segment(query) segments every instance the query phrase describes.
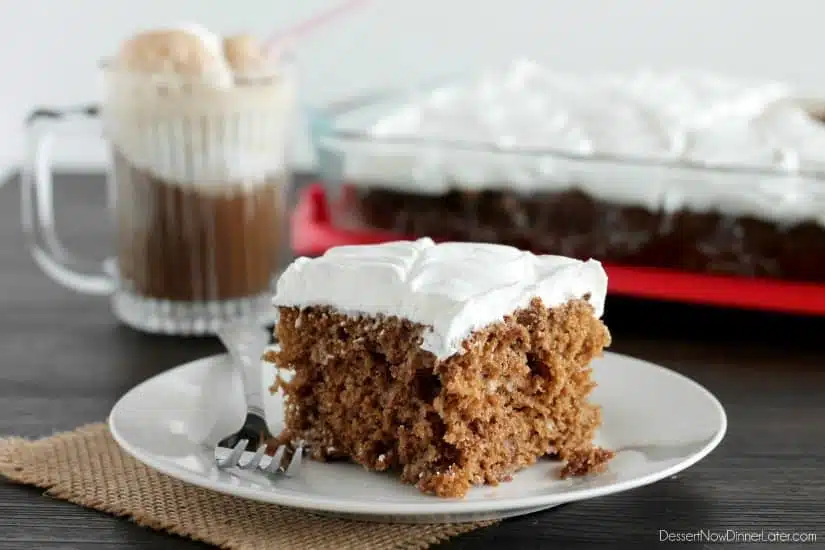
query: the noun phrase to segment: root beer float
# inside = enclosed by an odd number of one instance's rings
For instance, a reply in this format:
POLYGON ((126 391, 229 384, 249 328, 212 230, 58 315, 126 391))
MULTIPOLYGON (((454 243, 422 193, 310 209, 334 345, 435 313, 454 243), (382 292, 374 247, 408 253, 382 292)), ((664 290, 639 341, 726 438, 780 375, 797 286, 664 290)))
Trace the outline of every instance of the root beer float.
POLYGON ((180 303, 195 302, 212 304, 267 295, 288 251, 286 202, 289 177, 285 162, 287 132, 294 106, 295 87, 284 66, 268 57, 255 37, 240 35, 223 38, 197 25, 184 25, 177 28, 145 31, 125 41, 104 69, 104 96, 101 113, 112 152, 118 241, 118 266, 121 284, 136 297, 180 303))

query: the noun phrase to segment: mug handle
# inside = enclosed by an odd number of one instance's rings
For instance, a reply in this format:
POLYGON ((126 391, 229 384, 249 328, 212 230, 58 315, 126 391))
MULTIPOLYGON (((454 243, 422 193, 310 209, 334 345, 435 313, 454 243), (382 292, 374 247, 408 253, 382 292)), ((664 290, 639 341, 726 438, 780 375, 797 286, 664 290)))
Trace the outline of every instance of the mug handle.
POLYGON ((57 282, 68 288, 82 293, 96 295, 109 295, 115 290, 116 284, 113 274, 107 273, 104 262, 96 262, 74 256, 62 244, 55 230, 53 196, 52 151, 58 128, 75 126, 79 123, 93 123, 99 127, 99 107, 92 105, 62 110, 37 108, 26 119, 26 131, 27 154, 21 173, 21 218, 26 242, 35 261, 44 272, 57 282))

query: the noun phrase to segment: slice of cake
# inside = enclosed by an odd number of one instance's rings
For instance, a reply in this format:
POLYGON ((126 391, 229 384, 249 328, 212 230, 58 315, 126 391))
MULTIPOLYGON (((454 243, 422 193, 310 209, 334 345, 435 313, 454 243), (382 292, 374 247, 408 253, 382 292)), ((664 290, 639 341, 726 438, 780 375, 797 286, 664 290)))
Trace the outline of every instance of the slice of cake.
POLYGON ((548 454, 566 460, 565 474, 577 475, 600 469, 612 454, 592 446, 593 434, 600 422, 600 409, 586 400, 594 386, 588 365, 610 342, 609 332, 600 320, 608 281, 600 263, 555 256, 538 256, 502 245, 467 243, 434 244, 429 238, 416 241, 333 248, 320 258, 300 258, 290 265, 278 282, 274 303, 281 315, 275 332, 281 348, 267 357, 280 368, 293 372, 275 384, 284 390, 287 438, 305 440, 315 459, 348 458, 373 471, 395 470, 422 491, 444 497, 462 497, 474 484, 496 484, 548 454))

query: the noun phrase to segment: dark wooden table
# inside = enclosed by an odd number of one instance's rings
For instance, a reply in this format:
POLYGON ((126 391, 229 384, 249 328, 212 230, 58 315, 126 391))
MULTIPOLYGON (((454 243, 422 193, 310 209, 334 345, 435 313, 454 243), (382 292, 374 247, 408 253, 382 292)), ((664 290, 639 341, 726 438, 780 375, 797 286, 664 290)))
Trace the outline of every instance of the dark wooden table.
MULTIPOLYGON (((654 361, 694 378, 718 396, 730 416, 727 438, 709 457, 683 473, 653 485, 617 495, 572 504, 465 535, 442 546, 449 549, 560 548, 600 543, 658 544, 661 531, 779 530, 787 533, 816 532, 819 541, 807 547, 825 546, 825 320, 632 301, 610 297, 606 319, 614 335, 613 350, 654 361)), ((107 300, 76 294, 57 285, 40 272, 26 252, 19 227, 19 188, 13 181, 0 190, 0 435, 41 436, 105 418, 114 402, 132 386, 166 369, 222 350, 215 339, 182 339, 141 334, 119 325, 110 313, 107 300)), ((143 529, 131 523, 40 495, 41 491, 0 481, 0 549, 203 548, 207 546, 143 529)), ((71 248, 100 257, 106 244, 101 177, 61 177, 57 183, 58 228, 71 248)))

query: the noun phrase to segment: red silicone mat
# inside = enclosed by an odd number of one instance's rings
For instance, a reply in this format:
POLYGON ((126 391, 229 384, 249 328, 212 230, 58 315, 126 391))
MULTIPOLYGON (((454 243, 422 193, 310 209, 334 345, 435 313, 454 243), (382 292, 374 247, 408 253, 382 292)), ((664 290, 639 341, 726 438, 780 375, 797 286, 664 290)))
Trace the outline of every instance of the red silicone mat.
MULTIPOLYGON (((610 264, 603 264, 609 276, 609 294, 700 304, 812 315, 825 315, 825 284, 803 283, 764 279, 698 274, 655 268, 647 268, 610 264)), ((334 227, 331 222, 325 192, 321 185, 315 184, 303 190, 293 217, 292 236, 293 248, 296 254, 309 256, 320 255, 330 247, 353 244, 370 244, 410 238, 406 236, 382 232, 348 230, 334 227)))

